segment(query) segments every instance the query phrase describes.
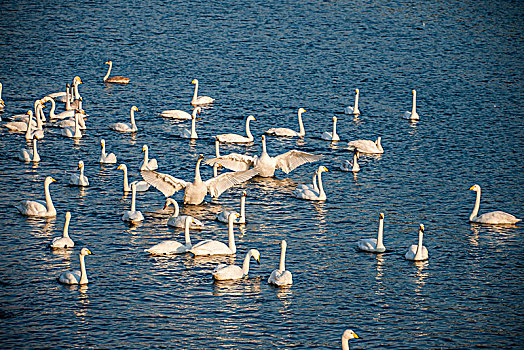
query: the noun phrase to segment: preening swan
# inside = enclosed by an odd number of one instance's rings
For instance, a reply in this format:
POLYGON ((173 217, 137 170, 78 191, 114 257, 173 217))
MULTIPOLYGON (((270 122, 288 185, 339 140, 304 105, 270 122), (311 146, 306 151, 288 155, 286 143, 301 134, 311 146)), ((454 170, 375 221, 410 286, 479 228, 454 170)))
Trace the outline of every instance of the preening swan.
POLYGON ((218 198, 224 191, 233 186, 249 180, 257 174, 256 169, 251 169, 244 171, 232 172, 228 172, 202 182, 200 174, 200 165, 204 155, 200 155, 197 161, 195 172, 194 182, 188 182, 174 177, 167 174, 158 173, 153 171, 142 171, 141 174, 144 180, 159 190, 167 197, 169 197, 181 189, 185 189, 184 200, 184 204, 199 204, 203 202, 208 191, 213 197, 218 198))
POLYGON ((84 256, 93 254, 89 249, 83 248, 79 254, 80 264, 80 271, 67 271, 62 273, 58 278, 59 282, 65 284, 71 285, 82 284, 87 284, 88 280, 85 265, 84 256))
POLYGON ((246 135, 248 136, 244 136, 237 134, 230 133, 226 134, 222 134, 215 137, 221 142, 226 143, 247 143, 251 142, 255 139, 254 138, 250 131, 250 127, 249 125, 250 121, 256 121, 255 116, 251 115, 246 118, 245 127, 246 135))
MULTIPOLYGON (((194 113, 191 118, 191 128, 190 130, 186 129, 183 129, 180 135, 183 138, 196 139, 199 137, 198 136, 196 132, 196 114, 194 113)), ((200 107, 198 107, 194 110, 198 109, 197 113, 200 114, 200 107)))
POLYGON ((74 186, 80 186, 82 187, 89 186, 89 182, 88 178, 84 175, 84 162, 79 160, 78 167, 80 169, 80 173, 78 174, 72 174, 69 181, 69 185, 74 186))
POLYGON ((99 161, 101 163, 109 164, 113 164, 117 162, 117 158, 115 154, 113 153, 109 153, 108 155, 105 151, 105 140, 103 139, 100 140, 101 146, 101 155, 99 161))
POLYGON ((413 100, 412 104, 412 108, 411 112, 407 111, 404 113, 404 117, 411 120, 418 120, 420 119, 418 114, 416 110, 416 90, 412 90, 413 100))
POLYGON ((51 241, 50 247, 54 249, 66 248, 70 248, 74 247, 74 242, 70 237, 68 233, 68 230, 71 217, 71 213, 68 211, 65 215, 65 220, 62 237, 57 237, 53 238, 52 243, 51 241))
POLYGON ((359 95, 359 89, 355 89, 355 102, 354 106, 349 106, 344 109, 345 114, 355 115, 359 115, 361 114, 359 108, 358 109, 359 95))
POLYGON ((131 124, 121 122, 110 125, 110 128, 116 131, 123 132, 135 132, 138 130, 136 125, 135 122, 134 113, 135 111, 139 111, 137 107, 136 106, 132 106, 130 112, 131 124))
POLYGON ((66 127, 62 129, 61 134, 61 135, 69 138, 73 138, 78 139, 82 137, 82 134, 80 128, 80 124, 79 120, 83 114, 84 113, 77 110, 77 113, 74 114, 75 121, 75 125, 74 128, 70 127, 66 127))
POLYGON ((477 216, 479 209, 480 205, 481 189, 479 185, 475 184, 475 185, 468 189, 476 192, 476 200, 475 205, 471 214, 468 221, 472 222, 486 224, 514 224, 522 220, 517 218, 511 214, 501 211, 496 211, 487 213, 477 216))
POLYGON ((293 193, 298 198, 308 200, 320 200, 322 201, 327 199, 326 193, 324 191, 321 178, 321 172, 328 172, 328 169, 324 166, 320 166, 317 171, 318 190, 299 188, 295 189, 293 193))
POLYGON ((216 255, 231 255, 236 253, 236 249, 233 226, 234 228, 234 221, 238 214, 231 213, 228 219, 228 245, 218 241, 212 240, 205 240, 196 244, 192 247, 190 251, 193 255, 197 256, 216 255))
MULTIPOLYGON (((128 178, 127 167, 125 164, 121 164, 116 168, 119 170, 123 170, 123 191, 126 192, 132 191, 129 183, 128 182, 128 178)), ((150 186, 147 182, 143 181, 132 181, 131 185, 135 184, 136 190, 138 192, 143 192, 147 191, 150 187, 150 186)))
POLYGON ((324 132, 321 136, 322 139, 330 141, 339 141, 340 139, 339 135, 338 135, 336 130, 337 128, 337 118, 335 115, 333 118, 333 128, 332 132, 324 132))
POLYGON ((188 120, 192 118, 192 116, 196 116, 197 112, 199 115, 200 113, 201 108, 197 106, 193 108, 192 115, 187 112, 180 110, 166 110, 160 113, 160 116, 167 118, 178 119, 188 120))
POLYGON ((418 240, 418 244, 416 245, 411 245, 408 250, 405 256, 405 259, 413 261, 423 261, 429 259, 427 247, 423 246, 423 241, 424 225, 420 224, 418 240))
POLYGON ((383 253, 386 249, 383 243, 383 226, 384 214, 380 212, 379 217, 379 225, 377 238, 361 239, 357 242, 358 247, 360 250, 377 253, 383 253))
POLYGON ((157 170, 158 168, 157 160, 155 159, 149 159, 148 154, 148 147, 147 145, 143 145, 142 151, 144 152, 144 158, 139 167, 140 171, 147 170, 157 170))
POLYGON ((353 156, 353 162, 346 160, 341 164, 340 169, 343 171, 352 172, 356 172, 360 171, 360 168, 358 163, 359 153, 358 149, 354 149, 353 156))
POLYGON ((348 329, 346 330, 345 330, 342 336, 342 350, 350 350, 349 340, 352 339, 359 339, 359 336, 353 331, 349 329, 348 329))
POLYGON ((288 128, 271 128, 266 131, 267 134, 271 134, 277 136, 288 137, 292 137, 296 136, 301 137, 305 136, 305 130, 302 119, 302 113, 306 112, 307 111, 303 108, 299 108, 298 112, 299 132, 296 131, 288 128))
POLYGON ((52 217, 56 216, 56 211, 52 201, 49 189, 49 185, 56 180, 49 176, 45 180, 44 184, 44 188, 46 204, 36 201, 25 200, 20 202, 19 204, 15 206, 19 212, 23 215, 29 216, 48 217, 52 217))
POLYGON ((37 150, 37 139, 33 137, 32 143, 33 147, 32 150, 26 149, 21 149, 19 156, 19 160, 27 162, 38 162, 41 160, 37 150))
POLYGON ((381 137, 378 137, 376 141, 366 140, 360 140, 350 141, 348 144, 348 149, 352 150, 355 149, 362 153, 375 154, 380 154, 384 153, 384 151, 381 145, 381 137))
POLYGON ((195 85, 194 94, 191 103, 191 105, 196 106, 206 105, 214 102, 215 101, 213 98, 206 96, 198 96, 198 89, 199 83, 197 79, 193 79, 191 83, 195 85))
POLYGON ((247 194, 244 190, 241 197, 240 214, 237 213, 239 212, 233 211, 224 211, 220 213, 216 217, 218 221, 226 223, 228 222, 229 216, 232 213, 238 215, 238 218, 234 220, 235 225, 236 224, 244 224, 246 223, 245 210, 245 206, 247 194))
POLYGON ((190 224, 191 222, 190 228, 195 229, 200 229, 204 228, 204 224, 199 220, 191 216, 185 215, 179 216, 180 209, 178 203, 172 198, 166 198, 165 205, 163 209, 165 211, 170 207, 168 206, 173 205, 175 209, 174 213, 168 220, 166 225, 179 228, 183 228, 185 224, 186 218, 191 218, 190 224))
POLYGON ((281 286, 290 285, 293 283, 292 276, 291 272, 285 270, 285 259, 287 244, 286 240, 282 240, 280 244, 281 246, 281 253, 279 267, 278 269, 273 270, 268 280, 268 284, 273 284, 277 286, 281 286))
POLYGON ((111 60, 108 61, 104 63, 109 65, 108 70, 106 74, 103 79, 103 83, 107 83, 126 84, 130 82, 130 79, 126 77, 121 76, 117 76, 109 77, 110 73, 111 73, 112 65, 113 64, 111 60))
POLYGON ((240 279, 247 276, 249 272, 250 262, 252 256, 259 265, 260 263, 260 254, 258 250, 254 249, 250 249, 246 255, 244 259, 242 268, 236 265, 219 264, 213 271, 212 275, 214 279, 219 281, 226 280, 235 280, 240 279))
POLYGON ((262 154, 258 157, 240 156, 234 153, 229 155, 223 156, 217 158, 209 159, 205 164, 213 165, 217 163, 228 169, 236 171, 248 168, 252 166, 257 172, 260 177, 270 177, 274 176, 275 170, 279 169, 287 174, 299 166, 306 163, 318 161, 322 157, 305 152, 294 150, 292 150, 274 157, 269 156, 266 147, 266 139, 265 135, 262 135, 262 154))
POLYGON ((186 216, 184 221, 184 225, 185 245, 173 240, 164 241, 153 246, 143 251, 155 255, 161 255, 182 254, 187 252, 192 248, 189 231, 192 221, 192 217, 186 216))
POLYGON ((133 223, 145 220, 141 212, 136 210, 136 186, 135 184, 131 184, 132 192, 132 196, 131 207, 130 211, 125 211, 122 217, 122 221, 127 221, 133 223))

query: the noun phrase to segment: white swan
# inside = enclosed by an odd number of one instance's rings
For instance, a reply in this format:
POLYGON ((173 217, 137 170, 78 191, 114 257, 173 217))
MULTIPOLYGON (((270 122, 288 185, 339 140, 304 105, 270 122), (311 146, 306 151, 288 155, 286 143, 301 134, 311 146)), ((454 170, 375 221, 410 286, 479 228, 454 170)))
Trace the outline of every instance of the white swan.
POLYGON ((348 149, 353 150, 351 149, 356 149, 360 152, 362 153, 375 154, 380 154, 384 153, 384 151, 381 145, 381 137, 378 137, 376 141, 366 140, 358 140, 350 141, 348 144, 348 149))
POLYGON ((125 211, 122 217, 122 221, 127 221, 133 223, 145 220, 141 212, 136 210, 136 186, 135 184, 131 184, 132 192, 132 196, 131 207, 130 211, 125 211))
POLYGON ((517 218, 511 214, 501 211, 496 211, 487 213, 477 216, 479 209, 480 205, 481 189, 479 185, 475 184, 475 185, 468 189, 476 192, 476 198, 475 205, 471 214, 468 221, 472 222, 486 224, 514 224, 522 220, 517 218))
POLYGON ((56 107, 56 103, 54 99, 48 96, 46 96, 40 100, 44 108, 46 107, 45 104, 47 102, 51 102, 51 108, 49 112, 49 119, 57 119, 56 116, 55 111, 56 107))
POLYGON ((411 245, 408 250, 405 256, 405 259, 413 261, 422 261, 427 260, 429 259, 427 247, 423 246, 423 241, 424 225, 420 224, 418 240, 418 244, 416 245, 411 245))
POLYGON ((348 329, 346 330, 345 330, 342 336, 342 350, 350 350, 349 340, 352 339, 359 339, 359 336, 353 331, 349 329, 348 329))
POLYGON ((351 162, 347 160, 346 160, 341 164, 340 169, 347 172, 351 171, 352 172, 356 172, 360 171, 360 168, 358 163, 359 153, 358 149, 355 149, 353 153, 353 161, 351 162))
POLYGON ((294 195, 298 198, 308 200, 318 200, 322 201, 327 199, 326 193, 324 191, 321 178, 321 172, 326 172, 329 170, 324 166, 320 166, 317 171, 318 191, 310 189, 300 189, 298 188, 293 191, 294 195))
POLYGON ((184 222, 184 226, 185 245, 173 240, 164 241, 155 245, 143 251, 155 255, 161 255, 182 254, 188 252, 192 247, 189 230, 192 222, 192 217, 186 215, 184 222))
POLYGON ((49 189, 49 185, 56 180, 49 176, 45 180, 44 184, 44 188, 46 204, 36 201, 25 200, 20 202, 19 204, 15 206, 19 212, 23 215, 29 216, 48 217, 56 217, 56 210, 53 204, 50 193, 49 189))
POLYGON ((126 77, 121 76, 117 76, 109 77, 110 73, 111 73, 112 65, 113 64, 111 60, 108 61, 104 63, 109 65, 108 70, 106 74, 103 79, 103 82, 106 83, 126 84, 130 83, 130 79, 126 77))
POLYGON ((62 112, 58 114, 55 114, 55 118, 59 119, 63 119, 71 117, 75 115, 75 109, 71 107, 70 100, 70 87, 69 83, 67 84, 66 85, 66 100, 65 111, 62 112))
POLYGON ((303 189, 306 190, 306 189, 311 190, 317 192, 319 191, 317 181, 317 174, 318 170, 316 170, 313 174, 312 179, 312 183, 310 184, 301 184, 296 187, 297 190, 303 189))
POLYGON ((240 215, 238 212, 234 211, 224 211, 218 214, 216 218, 218 221, 222 222, 227 223, 229 219, 229 215, 232 213, 238 215, 238 218, 233 222, 236 224, 246 224, 245 207, 247 193, 244 191, 242 194, 241 198, 240 211, 240 215))
POLYGON ((89 186, 89 182, 88 178, 84 175, 84 162, 79 160, 78 167, 80 169, 80 173, 78 174, 72 174, 69 181, 69 185, 73 186, 77 186, 84 187, 89 186))
POLYGON ((199 83, 197 79, 193 79, 192 84, 195 84, 195 87, 193 97, 191 103, 191 105, 195 106, 206 105, 214 102, 215 101, 213 98, 206 96, 198 96, 198 89, 199 83))
POLYGON ((228 245, 218 241, 212 240, 205 240, 198 243, 191 248, 190 251, 193 255, 197 256, 220 255, 232 255, 236 253, 236 249, 233 226, 234 228, 234 221, 238 214, 231 213, 228 222, 228 245))
POLYGON ((205 164, 213 165, 217 163, 226 168, 237 171, 251 167, 257 171, 259 176, 264 177, 272 177, 278 168, 287 174, 299 166, 303 164, 320 160, 322 156, 315 155, 305 152, 294 150, 292 150, 274 157, 269 156, 266 147, 266 136, 262 134, 262 154, 258 157, 243 156, 234 153, 229 155, 219 157, 207 160, 205 164))
POLYGON ((71 213, 68 211, 65 215, 65 220, 62 237, 54 237, 50 245, 51 248, 55 249, 66 248, 71 248, 75 246, 74 241, 70 238, 68 230, 71 217, 71 213))
POLYGON ((299 108, 298 113, 299 130, 298 132, 294 130, 287 128, 271 128, 266 131, 267 134, 271 134, 276 136, 289 137, 294 137, 296 136, 301 137, 305 136, 305 130, 302 119, 302 113, 306 112, 307 111, 303 108, 299 108))
POLYGON ((136 106, 132 106, 130 110, 130 114, 131 124, 121 122, 110 125, 110 128, 116 131, 123 132, 135 132, 138 130, 136 125, 135 122, 134 113, 135 111, 139 111, 137 107, 136 106))
MULTIPOLYGON (((2 95, 2 90, 3 86, 1 82, 0 84, 0 110, 4 109, 5 107, 5 103, 1 97, 2 95)), ((1 121, 1 117, 0 119, 1 121)))
POLYGON ((251 169, 244 171, 232 172, 228 172, 202 182, 200 174, 200 165, 204 155, 200 155, 196 164, 194 182, 188 182, 174 177, 167 174, 158 173, 153 171, 142 171, 141 174, 144 180, 159 190, 167 197, 184 188, 185 189, 184 200, 184 204, 198 204, 202 203, 208 191, 214 198, 218 198, 224 191, 233 186, 249 180, 257 174, 256 169, 251 169))
POLYGON ((215 178, 217 175, 218 167, 222 166, 221 162, 225 162, 229 165, 224 167, 234 171, 239 171, 248 170, 254 163, 255 158, 251 156, 239 154, 240 153, 231 153, 222 157, 219 150, 220 142, 216 136, 215 138, 215 149, 216 157, 208 160, 205 163, 213 167, 213 171, 215 178))
POLYGON ((73 285, 79 284, 80 285, 88 283, 87 273, 86 271, 84 257, 88 255, 94 254, 88 249, 84 247, 79 254, 80 266, 80 271, 67 271, 62 273, 58 278, 59 282, 64 284, 73 285))
POLYGON ((413 97, 412 108, 411 112, 407 111, 404 113, 404 117, 407 119, 412 120, 418 120, 420 119, 419 115, 416 110, 416 90, 412 90, 413 97))
POLYGON ((117 158, 115 154, 113 153, 109 153, 108 155, 105 151, 105 140, 103 139, 100 140, 101 146, 101 155, 99 161, 101 163, 109 164, 113 164, 117 162, 117 158))
POLYGON ((18 118, 12 121, 10 121, 4 124, 5 127, 9 130, 15 132, 26 132, 28 127, 29 122, 33 123, 33 126, 36 126, 36 122, 31 119, 33 115, 32 111, 28 110, 27 114, 26 112, 27 119, 24 119, 18 118))
POLYGON ((178 119, 187 120, 191 119, 194 114, 195 118, 197 113, 201 114, 200 113, 201 108, 197 106, 193 108, 192 114, 189 113, 181 110, 167 110, 160 112, 160 116, 167 118, 178 119))
POLYGON ((242 268, 236 265, 219 264, 213 271, 212 275, 214 279, 219 281, 228 280, 235 280, 243 278, 247 276, 249 272, 250 262, 252 256, 259 265, 260 263, 260 254, 258 250, 254 249, 250 249, 246 255, 243 262, 242 268))
POLYGON ((40 112, 41 106, 40 104, 38 108, 37 106, 37 117, 36 115, 37 124, 36 129, 33 125, 32 122, 32 118, 33 116, 32 111, 28 111, 29 117, 27 123, 27 129, 25 135, 25 139, 27 140, 31 140, 35 138, 39 140, 43 139, 44 137, 43 123, 40 117, 40 112))
POLYGON ((78 139, 82 138, 82 133, 80 128, 80 124, 79 120, 83 114, 83 112, 76 111, 79 112, 74 114, 75 122, 74 128, 72 127, 64 127, 61 131, 61 135, 70 138, 78 139))
POLYGON ((255 117, 253 115, 249 115, 246 119, 245 123, 245 127, 246 135, 248 136, 244 136, 237 134, 230 133, 226 134, 217 135, 216 137, 220 142, 225 143, 247 143, 251 142, 255 139, 254 138, 250 131, 250 127, 249 125, 250 121, 256 121, 255 117))
POLYGON ((79 93, 79 87, 78 89, 79 84, 84 84, 79 76, 75 76, 73 80, 73 82, 71 90, 71 102, 77 101, 81 99, 81 97, 79 93))
POLYGON ((180 209, 178 203, 172 198, 166 198, 165 204, 163 210, 166 211, 170 205, 173 205, 175 210, 173 215, 168 219, 167 224, 169 226, 180 228, 184 228, 186 218, 191 218, 191 223, 190 228, 195 229, 200 229, 204 228, 204 224, 199 220, 191 216, 185 215, 179 216, 180 209))
POLYGON ((37 148, 37 139, 33 137, 32 146, 33 144, 32 150, 26 149, 21 149, 19 156, 19 160, 27 162, 39 162, 41 159, 38 153, 37 148))
POLYGON ((120 164, 117 168, 117 170, 123 170, 123 191, 126 192, 132 191, 131 187, 130 185, 135 185, 137 193, 138 192, 143 192, 147 191, 150 187, 150 186, 147 182, 143 181, 134 181, 130 184, 128 182, 128 178, 127 167, 125 164, 120 164))
POLYGON ((349 106, 344 109, 344 111, 346 114, 355 115, 359 115, 361 114, 359 108, 358 109, 359 95, 359 89, 355 89, 355 102, 354 106, 349 106))
POLYGON ((278 269, 273 270, 268 280, 268 284, 273 284, 279 286, 291 285, 293 283, 292 276, 291 272, 285 270, 285 259, 287 244, 286 240, 282 240, 280 244, 281 246, 281 251, 279 267, 278 269))
POLYGON ((149 159, 148 154, 148 147, 147 145, 143 145, 142 151, 144 152, 144 158, 141 163, 139 167, 140 171, 147 170, 157 170, 158 168, 157 160, 153 158, 154 159, 149 159))
POLYGON ((379 217, 379 225, 377 238, 361 239, 357 242, 358 248, 361 250, 369 252, 380 253, 384 252, 386 249, 383 243, 383 228, 384 214, 380 212, 379 217))
POLYGON ((339 135, 337 133, 337 118, 335 115, 333 118, 333 128, 332 132, 324 132, 321 136, 322 139, 330 141, 339 141, 340 139, 339 135))
MULTIPOLYGON (((180 137, 184 138, 193 139, 197 139, 198 137, 197 133, 196 132, 196 114, 193 114, 191 118, 191 129, 189 130, 187 129, 183 129, 180 134, 180 137)), ((200 109, 200 107, 196 107, 199 109, 200 109)), ((197 112, 200 114, 200 111, 197 112)))
MULTIPOLYGON (((75 116, 64 119, 56 123, 55 126, 62 128, 67 128, 65 127, 73 128, 73 130, 76 126, 76 115, 75 116)), ((82 130, 87 130, 84 117, 85 113, 86 112, 82 112, 76 111, 75 114, 79 114, 78 115, 78 119, 79 129, 82 130)))

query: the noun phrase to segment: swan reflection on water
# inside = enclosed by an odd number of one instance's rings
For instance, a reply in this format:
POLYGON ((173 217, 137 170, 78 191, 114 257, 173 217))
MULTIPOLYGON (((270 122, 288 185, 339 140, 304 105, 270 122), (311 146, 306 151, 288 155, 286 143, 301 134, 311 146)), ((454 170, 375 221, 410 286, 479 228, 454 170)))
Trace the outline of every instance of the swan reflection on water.
POLYGON ((415 282, 416 284, 415 291, 417 294, 421 293, 424 286, 426 284, 425 280, 429 275, 428 271, 424 272, 424 269, 429 265, 429 261, 427 260, 425 261, 414 261, 413 263, 417 268, 416 276, 416 280, 415 282))
POLYGON ((213 296, 246 296, 246 294, 259 294, 261 291, 261 282, 263 278, 259 276, 254 276, 252 277, 248 276, 239 280, 225 281, 213 281, 213 296))

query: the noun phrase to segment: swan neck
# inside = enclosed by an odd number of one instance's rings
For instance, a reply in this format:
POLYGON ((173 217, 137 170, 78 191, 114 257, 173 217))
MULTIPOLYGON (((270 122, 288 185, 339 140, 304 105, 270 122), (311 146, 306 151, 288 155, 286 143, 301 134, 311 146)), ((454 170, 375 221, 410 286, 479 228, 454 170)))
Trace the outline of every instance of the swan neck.
POLYGON ((217 140, 215 140, 215 153, 217 158, 220 157, 220 152, 219 148, 220 146, 220 142, 217 140))
POLYGON ((476 190, 476 199, 474 207, 471 214, 469 218, 470 221, 473 221, 474 218, 476 218, 479 210, 480 204, 481 191, 480 188, 477 192, 476 190))
POLYGON ((81 137, 81 135, 79 119, 80 117, 78 112, 77 114, 75 110, 75 132, 74 137, 77 138, 81 137))
POLYGON ((51 105, 51 109, 49 113, 49 116, 50 118, 54 118, 56 116, 55 113, 56 104, 53 98, 50 99, 51 105))
POLYGON ((316 171, 313 175, 312 181, 313 185, 313 187, 314 191, 318 191, 319 189, 318 190, 317 178, 317 174, 316 171))
POLYGON ((43 112, 43 108, 41 104, 40 103, 37 107, 36 114, 37 125, 37 129, 42 129, 43 127, 43 121, 45 118, 45 116, 43 112))
POLYGON ((383 242, 383 220, 382 217, 379 221, 379 227, 378 232, 376 249, 383 249, 385 248, 383 242))
POLYGON ((130 191, 128 180, 127 169, 127 167, 123 167, 123 178, 124 188, 124 192, 129 191, 130 191))
POLYGON ((262 154, 267 153, 266 142, 264 137, 262 140, 262 154))
POLYGON ((78 86, 79 84, 77 83, 75 84, 74 85, 74 99, 78 100, 80 98, 79 89, 78 91, 78 86))
POLYGON ((136 127, 134 115, 134 109, 131 109, 130 114, 131 124, 133 129, 136 130, 136 127))
POLYGON ((342 338, 342 350, 350 350, 349 339, 347 339, 343 337, 342 338))
POLYGON ((354 114, 355 113, 359 112, 358 111, 359 94, 360 93, 356 93, 355 98, 354 114))
POLYGON ((244 276, 248 275, 249 271, 250 263, 250 259, 252 255, 252 253, 250 250, 246 255, 243 262, 243 276, 244 276))
POLYGON ((419 230, 419 237, 418 242, 417 249, 414 260, 420 260, 422 259, 423 235, 423 231, 421 230, 419 230))
POLYGON ((44 189, 46 202, 47 210, 48 213, 55 213, 56 211, 54 206, 52 200, 50 193, 49 186, 51 184, 47 183, 46 182, 44 189))
POLYGON ((148 154, 148 149, 147 147, 144 151, 144 165, 147 166, 148 166, 149 161, 148 154))
POLYGON ((253 136, 250 131, 250 121, 249 117, 246 121, 246 126, 245 128, 247 137, 251 139, 253 139, 253 136))
POLYGON ((36 138, 33 138, 33 161, 39 161, 40 159, 40 157, 37 150, 37 142, 36 138))
POLYGON ((337 131, 336 133, 337 127, 337 123, 335 119, 333 122, 333 138, 337 135, 337 131))
POLYGON ((173 216, 176 217, 180 216, 179 215, 180 210, 179 207, 178 203, 175 201, 172 202, 174 206, 174 212, 173 216))
POLYGON ((416 110, 416 93, 414 93, 413 96, 412 113, 411 111, 413 117, 414 114, 415 116, 416 110))
POLYGON ((69 86, 66 86, 66 104, 65 109, 67 110, 71 110, 72 108, 71 109, 70 99, 70 95, 69 86))
POLYGON ((302 112, 301 110, 298 114, 299 130, 299 135, 301 136, 305 136, 305 129, 303 123, 302 116, 302 112))
POLYGON ((217 177, 218 175, 218 164, 214 164, 213 167, 213 177, 217 177))
POLYGON ((201 165, 202 158, 199 158, 196 164, 195 173, 195 182, 201 182, 200 167, 200 163, 201 165))
POLYGON ((80 178, 83 178, 84 176, 84 167, 83 165, 80 169, 80 178))
POLYGON ((84 284, 88 283, 87 272, 86 273, 85 260, 85 256, 81 254, 79 256, 80 261, 81 277, 79 283, 80 284, 84 284))
POLYGON ((228 221, 228 245, 230 249, 233 253, 236 253, 236 248, 234 234, 234 220, 232 215, 230 215, 230 217, 228 221))
POLYGON ((103 79, 103 81, 106 81, 108 78, 110 74, 112 67, 112 62, 108 64, 109 66, 106 74, 103 79))
POLYGON ((190 232, 190 228, 191 220, 193 219, 186 219, 184 229, 185 229, 184 233, 185 239, 185 243, 186 247, 190 247, 191 245, 190 232))
POLYGON ((318 172, 317 176, 318 184, 319 197, 325 197, 325 193, 324 191, 322 182, 321 177, 321 172, 318 172))
POLYGON ((198 94, 198 82, 195 82, 195 87, 192 101, 195 102, 197 100, 198 94))
POLYGON ((191 127, 191 138, 197 138, 196 127, 196 117, 194 117, 192 118, 191 127))
POLYGON ((244 219, 245 219, 245 211, 246 197, 244 196, 241 197, 240 213, 240 217, 244 219))
POLYGON ((284 244, 282 244, 281 248, 281 252, 279 266, 279 270, 281 271, 285 271, 285 263, 286 245, 284 244))
POLYGON ((69 238, 68 230, 70 221, 70 216, 66 215, 66 219, 64 224, 63 235, 64 238, 69 238))
POLYGON ((136 187, 134 186, 132 186, 132 196, 131 207, 131 211, 134 212, 136 211, 136 187))

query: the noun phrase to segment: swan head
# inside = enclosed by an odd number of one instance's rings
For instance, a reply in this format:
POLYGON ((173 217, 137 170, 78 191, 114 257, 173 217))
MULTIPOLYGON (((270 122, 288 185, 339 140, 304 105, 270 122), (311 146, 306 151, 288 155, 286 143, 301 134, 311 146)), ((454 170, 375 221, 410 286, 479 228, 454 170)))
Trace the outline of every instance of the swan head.
POLYGON ((258 250, 256 249, 251 249, 250 251, 251 255, 255 260, 258 263, 256 264, 260 264, 260 254, 258 250))
POLYGON ((327 172, 329 172, 329 170, 324 166, 319 166, 318 171, 318 173, 327 172))
POLYGON ((82 248, 81 253, 80 251, 80 255, 84 255, 82 256, 89 255, 93 255, 93 253, 87 248, 82 248))
POLYGON ((355 148, 353 154, 354 152, 354 154, 357 158, 357 160, 360 156, 360 153, 357 148, 355 148))
POLYGON ((68 211, 65 216, 66 220, 70 220, 71 218, 71 213, 68 211))
POLYGON ((355 93, 358 94, 359 94, 359 89, 357 89, 359 88, 355 89, 355 93))
POLYGON ((424 225, 422 224, 420 224, 419 232, 420 230, 423 234, 424 230, 424 225))
POLYGON ((282 240, 280 244, 282 248, 285 248, 283 249, 287 248, 287 244, 286 240, 282 240))
POLYGON ((247 121, 256 121, 256 119, 253 115, 249 115, 247 118, 247 121))
POLYGON ((101 147, 105 147, 105 140, 103 139, 100 140, 101 147))
POLYGON ((81 159, 81 161, 79 161, 78 166, 79 170, 80 169, 84 167, 84 163, 81 159))
POLYGON ((197 79, 193 79, 191 83, 192 84, 198 84, 198 80, 197 79))
POLYGON ((113 63, 111 62, 113 61, 109 60, 104 63, 109 65, 113 63))
POLYGON ((299 108, 298 113, 303 114, 301 113, 308 112, 303 108, 299 108))
POLYGON ((204 159, 204 155, 202 154, 200 154, 198 158, 198 160, 200 160, 204 159))
POLYGON ((480 191, 480 186, 477 184, 474 185, 468 189, 476 192, 480 191))
POLYGON ((416 95, 416 90, 412 90, 412 94, 415 95, 416 95))
POLYGON ((30 110, 29 109, 26 113, 27 115, 32 116, 33 114, 34 113, 30 110))
POLYGON ((243 190, 242 197, 247 197, 247 193, 248 192, 244 191, 243 190))
POLYGON ((117 168, 117 170, 127 170, 127 166, 124 164, 120 164, 117 168))
POLYGON ((333 122, 337 123, 335 122, 337 122, 337 117, 335 116, 333 116, 333 122))
POLYGON ((164 211, 167 210, 170 205, 172 205, 176 208, 178 207, 178 203, 172 198, 166 198, 164 207, 163 209, 164 211))
POLYGON ((343 334, 342 339, 359 339, 360 337, 353 331, 349 329, 346 329, 343 334))
POLYGON ((54 182, 58 181, 53 178, 49 176, 47 177, 46 178, 44 183, 47 184, 49 184, 53 182, 54 182))
POLYGON ((139 112, 139 111, 138 107, 134 106, 132 106, 131 109, 131 111, 134 111, 139 112))
POLYGON ((228 215, 228 221, 232 221, 240 217, 240 215, 238 213, 232 212, 228 215))
POLYGON ((384 218, 384 214, 382 213, 379 214, 379 219, 383 220, 384 218))
POLYGON ((73 80, 73 84, 83 84, 83 83, 80 77, 79 76, 75 76, 73 80))
POLYGON ((144 152, 148 151, 148 146, 147 145, 143 145, 142 152, 144 152))

